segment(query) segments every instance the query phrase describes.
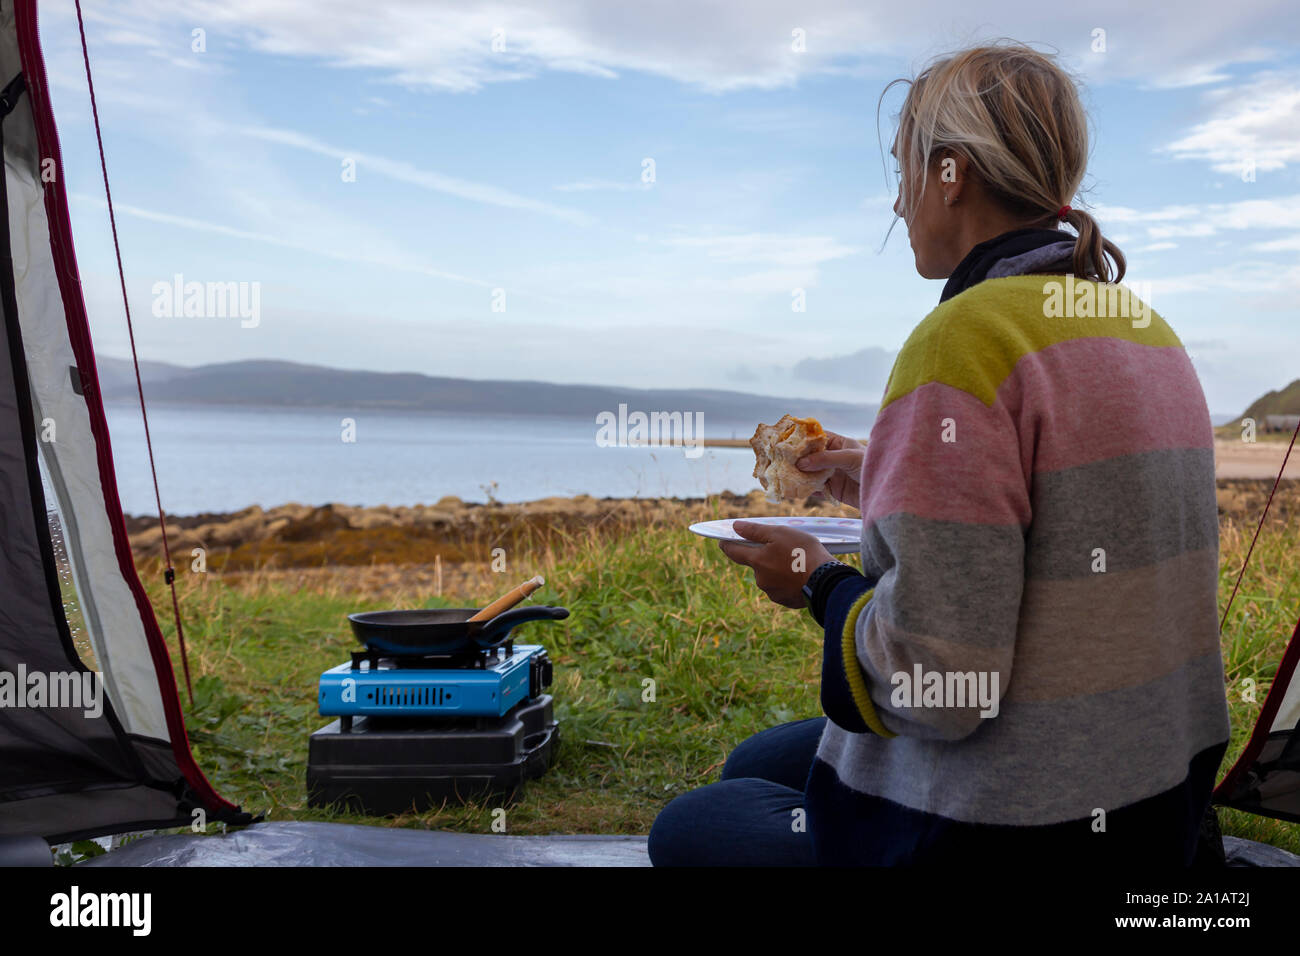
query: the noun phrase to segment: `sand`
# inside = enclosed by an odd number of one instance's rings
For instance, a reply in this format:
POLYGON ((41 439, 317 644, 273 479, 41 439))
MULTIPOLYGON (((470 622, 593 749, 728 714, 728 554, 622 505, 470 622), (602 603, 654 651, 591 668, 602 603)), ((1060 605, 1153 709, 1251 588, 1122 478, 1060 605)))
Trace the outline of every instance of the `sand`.
MULTIPOLYGON (((1216 477, 1220 479, 1275 479, 1287 450, 1288 444, 1283 442, 1261 442, 1251 443, 1229 440, 1217 440, 1215 444, 1216 477)), ((1300 446, 1290 454, 1284 477, 1290 479, 1300 479, 1300 446)))

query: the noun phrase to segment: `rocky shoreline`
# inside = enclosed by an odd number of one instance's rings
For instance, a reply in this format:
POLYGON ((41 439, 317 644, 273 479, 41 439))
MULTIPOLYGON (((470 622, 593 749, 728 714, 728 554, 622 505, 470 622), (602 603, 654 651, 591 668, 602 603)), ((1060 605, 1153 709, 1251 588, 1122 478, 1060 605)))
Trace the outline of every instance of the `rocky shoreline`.
MULTIPOLYGON (((447 496, 430 505, 361 507, 335 503, 318 506, 287 504, 267 509, 255 505, 235 513, 167 517, 168 539, 176 564, 200 547, 211 570, 245 571, 269 565, 277 567, 425 563, 437 558, 449 562, 488 560, 494 547, 520 544, 545 545, 555 536, 581 532, 601 534, 650 525, 684 526, 694 521, 716 518, 787 514, 853 515, 857 512, 836 502, 769 503, 758 490, 746 495, 724 494, 706 499, 554 497, 521 503, 474 503, 447 496)), ((162 536, 156 516, 127 516, 128 531, 137 561, 162 557, 162 536)))
MULTIPOLYGON (((556 536, 576 533, 615 534, 637 526, 662 525, 683 528, 691 522, 713 518, 787 514, 855 515, 857 511, 835 502, 769 503, 759 490, 746 495, 724 494, 706 499, 553 497, 522 503, 475 503, 448 496, 430 505, 360 507, 337 503, 323 505, 287 504, 269 508, 253 506, 234 513, 167 517, 168 535, 174 562, 181 567, 198 547, 210 570, 245 571, 268 567, 282 568, 442 562, 487 561, 494 547, 545 545, 556 536)), ((1265 479, 1222 479, 1216 485, 1221 518, 1257 520, 1273 482, 1265 479)), ((127 526, 136 559, 146 562, 162 558, 162 539, 156 516, 128 516, 127 526)), ((1300 512, 1300 482, 1284 481, 1270 511, 1275 520, 1300 512)))

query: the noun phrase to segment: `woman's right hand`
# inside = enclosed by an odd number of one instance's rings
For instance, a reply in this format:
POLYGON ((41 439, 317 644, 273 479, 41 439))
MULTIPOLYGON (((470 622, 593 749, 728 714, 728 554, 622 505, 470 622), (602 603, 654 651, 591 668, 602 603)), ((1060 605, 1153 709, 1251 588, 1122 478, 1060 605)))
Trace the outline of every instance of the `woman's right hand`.
MULTIPOLYGON (((834 498, 842 503, 855 507, 859 507, 860 491, 860 477, 866 452, 866 445, 854 439, 827 431, 827 445, 825 450, 808 455, 795 463, 801 471, 814 472, 830 468, 836 469, 824 487, 834 498)), ((820 492, 813 498, 822 496, 820 492)))

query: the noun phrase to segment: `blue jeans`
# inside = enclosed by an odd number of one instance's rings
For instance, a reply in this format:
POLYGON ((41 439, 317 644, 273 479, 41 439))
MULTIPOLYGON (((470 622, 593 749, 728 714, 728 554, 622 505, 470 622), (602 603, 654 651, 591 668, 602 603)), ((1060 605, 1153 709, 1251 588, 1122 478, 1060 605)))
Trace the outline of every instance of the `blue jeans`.
POLYGON ((812 845, 803 816, 804 790, 826 720, 825 716, 778 725, 752 736, 736 747, 725 762, 720 781, 685 793, 672 800, 658 815, 649 834, 648 852, 654 866, 814 866, 812 845))

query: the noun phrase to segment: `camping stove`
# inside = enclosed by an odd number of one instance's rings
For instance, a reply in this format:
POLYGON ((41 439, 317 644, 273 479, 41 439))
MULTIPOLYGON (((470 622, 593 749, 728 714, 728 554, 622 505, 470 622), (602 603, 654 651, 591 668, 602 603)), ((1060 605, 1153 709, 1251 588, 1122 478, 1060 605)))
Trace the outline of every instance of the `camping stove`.
POLYGON ((320 714, 339 718, 310 736, 307 784, 310 806, 341 804, 350 810, 373 815, 400 813, 490 795, 510 796, 525 780, 539 776, 549 767, 559 737, 550 694, 543 693, 552 681, 552 666, 544 647, 506 642, 499 647, 448 655, 400 654, 370 649, 353 652, 351 661, 325 671, 320 677, 318 699, 320 714))
POLYGON ((360 716, 427 717, 460 716, 502 717, 521 701, 538 696, 551 681, 553 667, 541 645, 508 645, 489 650, 476 650, 463 655, 417 655, 396 657, 371 650, 353 652, 351 664, 343 664, 322 673, 319 686, 319 709, 322 716, 344 717, 343 729, 350 730, 351 718, 360 716))

